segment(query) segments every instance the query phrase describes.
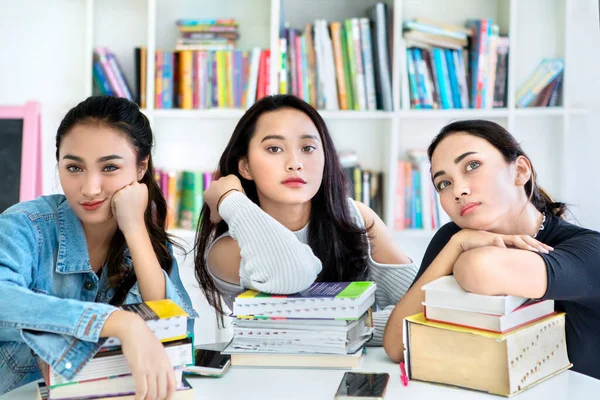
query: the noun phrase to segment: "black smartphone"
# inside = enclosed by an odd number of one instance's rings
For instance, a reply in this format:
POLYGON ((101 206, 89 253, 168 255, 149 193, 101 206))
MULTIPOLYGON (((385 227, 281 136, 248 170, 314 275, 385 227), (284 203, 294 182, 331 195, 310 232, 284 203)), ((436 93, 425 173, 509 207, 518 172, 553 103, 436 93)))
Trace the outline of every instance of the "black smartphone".
POLYGON ((346 372, 343 377, 336 394, 334 400, 383 400, 390 375, 387 373, 372 373, 346 372))
POLYGON ((195 362, 193 366, 187 366, 184 370, 185 374, 190 374, 215 377, 221 377, 227 370, 231 363, 230 355, 222 354, 219 351, 196 348, 195 351, 195 362))

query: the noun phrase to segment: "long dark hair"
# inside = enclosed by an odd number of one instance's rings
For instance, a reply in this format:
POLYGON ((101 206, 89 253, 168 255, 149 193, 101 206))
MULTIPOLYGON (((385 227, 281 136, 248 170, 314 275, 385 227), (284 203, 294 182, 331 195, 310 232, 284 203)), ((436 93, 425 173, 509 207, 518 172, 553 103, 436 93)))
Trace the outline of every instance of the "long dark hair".
MULTIPOLYGON (((171 269, 173 258, 167 247, 167 242, 176 245, 165 232, 165 225, 167 210, 166 201, 154 178, 154 171, 151 154, 154 140, 149 121, 135 103, 123 98, 107 96, 93 96, 80 103, 69 111, 61 122, 56 135, 56 158, 58 162, 61 142, 73 127, 79 124, 97 124, 106 126, 116 130, 128 137, 137 153, 137 162, 141 163, 144 159, 148 158, 147 170, 140 182, 145 184, 148 189, 148 204, 144 216, 146 226, 148 230, 152 246, 162 269, 169 273, 171 269)), ((111 241, 106 262, 109 287, 116 289, 110 303, 117 305, 123 304, 127 294, 137 280, 134 270, 124 265, 124 252, 128 246, 123 234, 118 228, 111 241)))
MULTIPOLYGON (((365 280, 367 273, 368 240, 366 234, 368 229, 358 227, 352 220, 348 203, 347 181, 330 135, 323 119, 314 108, 302 100, 292 95, 275 95, 265 97, 258 101, 243 115, 235 128, 227 146, 220 159, 215 178, 233 174, 239 178, 247 196, 250 200, 259 205, 259 199, 254 181, 244 179, 238 171, 238 160, 247 156, 250 141, 253 136, 258 118, 263 114, 287 108, 295 109, 302 112, 310 118, 318 130, 323 145, 325 162, 321 186, 311 201, 311 211, 308 230, 308 243, 316 256, 321 260, 323 268, 317 280, 325 282, 365 280)), ((202 209, 195 241, 195 269, 196 277, 209 303, 222 317, 223 313, 220 298, 221 294, 208 271, 206 262, 207 250, 212 240, 228 230, 226 222, 222 221, 217 224, 210 222, 210 209, 205 205, 202 209)))
MULTIPOLYGON (((439 133, 433 140, 428 149, 428 155, 430 162, 433 153, 436 148, 443 139, 450 135, 463 132, 484 139, 495 147, 503 156, 504 160, 508 163, 512 163, 516 161, 519 156, 523 156, 530 160, 517 141, 505 128, 498 124, 487 120, 466 120, 453 122, 443 127, 439 133)), ((563 217, 567 209, 566 203, 556 202, 537 184, 537 175, 532 164, 532 173, 531 178, 524 186, 525 191, 530 201, 540 212, 545 213, 552 214, 558 217, 563 217)))

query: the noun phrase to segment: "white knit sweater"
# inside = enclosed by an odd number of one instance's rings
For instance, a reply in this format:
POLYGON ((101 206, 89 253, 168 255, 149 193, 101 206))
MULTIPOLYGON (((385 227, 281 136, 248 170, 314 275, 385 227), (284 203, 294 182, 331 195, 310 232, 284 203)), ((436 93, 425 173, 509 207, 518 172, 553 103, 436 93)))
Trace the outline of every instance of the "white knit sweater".
MULTIPOLYGON (((245 289, 252 289, 269 293, 293 293, 303 290, 314 282, 322 267, 321 262, 315 255, 307 244, 307 226, 296 232, 292 232, 262 210, 242 193, 234 192, 225 198, 220 205, 220 215, 228 223, 229 231, 215 239, 208 248, 207 253, 215 242, 224 237, 230 236, 237 241, 241 251, 240 276, 240 285, 224 281, 211 274, 216 284, 223 294, 225 303, 231 308, 236 294, 245 289)), ((369 247, 368 265, 369 279, 377 283, 376 302, 374 311, 374 336, 369 345, 382 345, 384 329, 392 309, 406 292, 412 283, 419 268, 413 263, 401 265, 376 263, 371 256, 369 247)), ((359 210, 354 201, 349 197, 348 201, 352 217, 357 226, 364 227, 365 223, 359 210)))

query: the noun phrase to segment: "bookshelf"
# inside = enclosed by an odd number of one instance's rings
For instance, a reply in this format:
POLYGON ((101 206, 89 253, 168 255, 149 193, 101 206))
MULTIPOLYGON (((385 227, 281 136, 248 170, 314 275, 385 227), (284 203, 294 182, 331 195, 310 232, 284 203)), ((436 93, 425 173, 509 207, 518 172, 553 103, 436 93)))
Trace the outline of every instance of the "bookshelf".
MULTIPOLYGON (((397 160, 404 157, 408 149, 425 148, 440 128, 451 120, 473 118, 490 119, 503 125, 519 139, 530 156, 540 177, 540 184, 556 197, 568 201, 569 183, 565 169, 569 145, 568 134, 572 129, 585 127, 586 106, 575 94, 572 82, 576 81, 578 52, 573 51, 573 45, 578 39, 572 10, 579 3, 569 0, 385 0, 391 11, 393 19, 392 82, 394 111, 321 111, 339 150, 355 150, 364 168, 384 171, 384 221, 392 228, 394 220, 393 209, 397 160), (402 19, 424 17, 462 25, 467 18, 491 18, 500 28, 500 34, 509 34, 510 50, 508 74, 508 103, 506 108, 482 109, 424 110, 410 109, 405 47, 402 37, 402 19), (515 107, 515 91, 544 57, 564 57, 565 69, 562 91, 558 107, 519 109, 515 107)), ((147 93, 154 92, 154 53, 156 49, 173 50, 176 37, 175 20, 179 18, 234 18, 238 20, 241 34, 237 49, 248 50, 255 46, 271 50, 271 82, 277 82, 279 49, 278 44, 281 10, 285 10, 285 17, 291 27, 300 28, 317 17, 333 21, 362 16, 376 4, 376 0, 223 0, 216 2, 200 0, 85 0, 87 28, 85 34, 86 97, 92 93, 91 55, 95 46, 108 46, 114 51, 129 82, 134 82, 133 48, 137 46, 148 47, 147 93)), ((145 112, 151 121, 156 136, 155 165, 174 169, 213 170, 243 109, 183 110, 155 110, 153 96, 148 96, 145 112)), ((413 239, 422 242, 431 238, 433 231, 406 230, 395 235, 400 245, 413 239)), ((275 93, 277 86, 272 84, 270 92, 275 93)))

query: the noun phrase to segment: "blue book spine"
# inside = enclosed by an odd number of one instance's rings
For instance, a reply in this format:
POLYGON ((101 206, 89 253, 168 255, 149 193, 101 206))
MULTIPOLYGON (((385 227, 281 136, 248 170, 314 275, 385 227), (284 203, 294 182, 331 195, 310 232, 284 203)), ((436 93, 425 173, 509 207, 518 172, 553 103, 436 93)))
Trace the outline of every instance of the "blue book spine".
POLYGON ((424 71, 425 64, 422 57, 421 53, 421 49, 417 48, 412 49, 414 57, 415 70, 418 82, 419 87, 420 99, 422 107, 428 109, 433 108, 428 99, 429 94, 427 89, 427 85, 425 80, 427 71, 424 71))
POLYGON ((420 97, 417 82, 414 60, 411 49, 406 50, 408 76, 410 88, 411 105, 416 109, 420 109, 421 107, 420 97))
POLYGON ((421 210, 422 204, 421 192, 420 177, 420 171, 415 168, 412 173, 412 177, 414 190, 413 202, 414 206, 414 228, 419 229, 423 229, 422 212, 422 208, 421 210))
POLYGON ((444 78, 444 70, 443 66, 445 63, 443 56, 443 50, 438 48, 433 48, 432 52, 438 81, 439 91, 439 95, 442 109, 450 109, 450 104, 448 100, 448 93, 446 92, 446 88, 444 78))
POLYGON ((102 69, 102 67, 98 61, 94 61, 93 66, 93 77, 97 84, 100 91, 105 95, 114 96, 114 92, 112 90, 104 72, 102 69))
POLYGON ((163 100, 164 108, 168 109, 172 109, 174 106, 174 52, 164 52, 164 57, 163 61, 164 65, 163 74, 163 100))
POLYGON ((459 86, 457 76, 457 70, 454 62, 454 58, 453 51, 449 49, 446 49, 445 52, 449 77, 452 96, 454 108, 462 108, 459 90, 459 86))

